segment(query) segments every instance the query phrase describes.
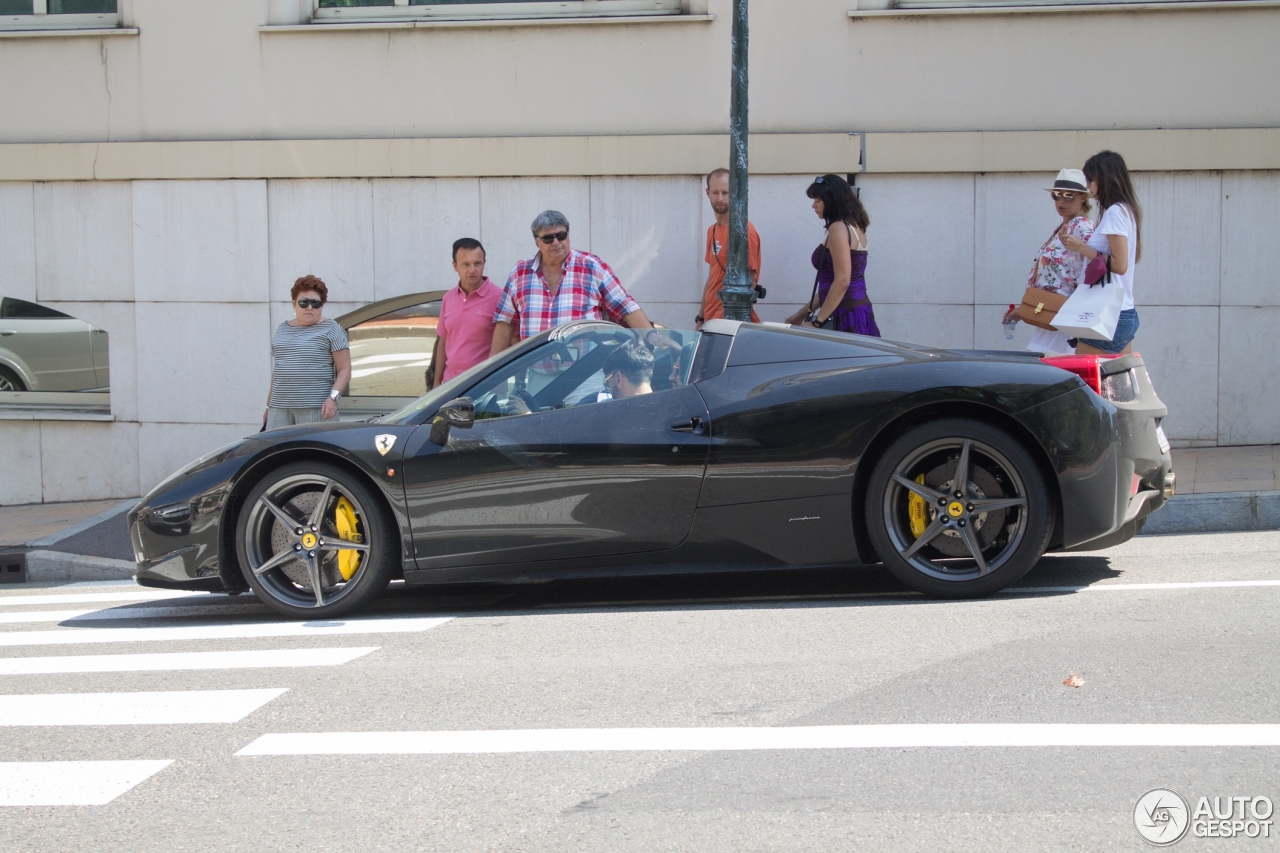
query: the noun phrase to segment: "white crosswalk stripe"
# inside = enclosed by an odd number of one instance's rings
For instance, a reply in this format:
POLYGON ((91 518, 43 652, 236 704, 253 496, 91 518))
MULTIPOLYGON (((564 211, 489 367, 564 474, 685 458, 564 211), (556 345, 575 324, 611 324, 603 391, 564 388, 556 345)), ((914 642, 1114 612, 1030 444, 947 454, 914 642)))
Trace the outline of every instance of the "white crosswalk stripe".
POLYGON ((209 593, 149 590, 138 587, 136 591, 124 592, 75 593, 57 594, 24 594, 0 596, 0 607, 20 607, 24 606, 116 602, 174 599, 201 596, 209 597, 209 593))
POLYGON ((28 694, 0 696, 0 726, 85 726, 214 723, 234 723, 286 692, 287 688, 264 689, 110 693, 28 694))
POLYGON ((1260 724, 1181 725, 1173 724, 893 724, 796 727, 743 727, 586 729, 292 733, 264 734, 236 754, 243 756, 290 755, 457 754, 500 753, 626 751, 714 751, 982 747, 1280 746, 1280 725, 1260 724))
POLYGON ((0 658, 0 675, 18 675, 119 672, 156 672, 161 671, 320 667, 341 665, 376 651, 378 647, 351 647, 347 648, 328 648, 133 654, 107 655, 49 656, 15 658, 0 658))
POLYGON ((426 631, 448 621, 454 617, 409 617, 405 618, 369 618, 345 621, 233 623, 197 626, 96 628, 70 629, 46 631, 23 631, 0 633, 0 646, 29 646, 206 640, 278 637, 320 637, 388 633, 406 633, 426 631))
POLYGON ((10 612, 0 611, 0 624, 10 624, 48 622, 62 622, 70 620, 86 621, 132 619, 146 619, 207 616, 256 615, 262 613, 262 606, 253 604, 228 604, 212 606, 165 607, 130 607, 106 609, 44 610, 10 612))
POLYGON ((105 805, 171 764, 173 760, 152 760, 130 761, 113 761, 0 762, 0 806, 17 807, 48 806, 86 806, 105 805))

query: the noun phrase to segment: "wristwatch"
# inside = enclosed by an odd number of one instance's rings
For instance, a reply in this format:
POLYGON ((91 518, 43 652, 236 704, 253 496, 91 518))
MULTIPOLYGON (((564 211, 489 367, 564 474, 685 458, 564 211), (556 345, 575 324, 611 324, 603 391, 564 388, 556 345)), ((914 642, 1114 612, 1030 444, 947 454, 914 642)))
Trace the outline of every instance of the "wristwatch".
POLYGON ((329 398, 336 403, 338 399, 341 395, 341 392, 337 389, 332 389, 329 393, 329 398))

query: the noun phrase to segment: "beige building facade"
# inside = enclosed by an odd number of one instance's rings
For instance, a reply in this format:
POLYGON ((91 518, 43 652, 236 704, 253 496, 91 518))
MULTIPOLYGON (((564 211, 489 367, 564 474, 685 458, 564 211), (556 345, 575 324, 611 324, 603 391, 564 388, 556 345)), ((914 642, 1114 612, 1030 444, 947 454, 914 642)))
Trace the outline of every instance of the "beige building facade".
MULTIPOLYGON (((657 322, 689 327, 706 277, 702 239, 711 218, 699 177, 727 160, 730 0, 575 0, 569 3, 332 8, 310 0, 120 0, 113 11, 64 23, 44 5, 0 22, 0 132, 0 295, 49 307, 110 333, 110 413, 87 414, 0 405, 0 504, 137 496, 189 459, 258 428, 266 392, 270 332, 288 313, 288 286, 307 272, 329 282, 332 316, 378 299, 452 286, 448 246, 460 235, 483 240, 495 281, 534 250, 527 224, 545 207, 567 213, 575 245, 603 256, 657 322)), ((764 319, 781 319, 808 295, 814 274, 808 257, 823 236, 803 191, 816 173, 853 174, 871 215, 869 289, 885 337, 947 347, 1025 346, 1002 338, 999 315, 1020 296, 1035 252, 1057 219, 1043 186, 1103 147, 1121 151, 1134 171, 1144 212, 1144 255, 1134 287, 1142 324, 1136 342, 1171 413, 1166 425, 1175 444, 1280 444, 1280 360, 1271 333, 1280 321, 1280 276, 1265 252, 1280 223, 1280 7, 1272 0, 1000 6, 905 0, 893 7, 850 0, 755 0, 751 4, 751 217, 763 237, 764 319)))

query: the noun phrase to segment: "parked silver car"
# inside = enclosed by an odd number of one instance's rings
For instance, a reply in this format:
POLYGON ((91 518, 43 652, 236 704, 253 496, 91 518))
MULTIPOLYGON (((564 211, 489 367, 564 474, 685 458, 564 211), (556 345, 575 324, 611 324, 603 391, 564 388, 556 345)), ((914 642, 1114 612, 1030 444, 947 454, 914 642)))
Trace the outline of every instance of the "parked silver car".
POLYGON ((0 297, 0 391, 37 391, 46 392, 107 391, 109 384, 108 336, 106 331, 45 306, 10 297, 0 297))

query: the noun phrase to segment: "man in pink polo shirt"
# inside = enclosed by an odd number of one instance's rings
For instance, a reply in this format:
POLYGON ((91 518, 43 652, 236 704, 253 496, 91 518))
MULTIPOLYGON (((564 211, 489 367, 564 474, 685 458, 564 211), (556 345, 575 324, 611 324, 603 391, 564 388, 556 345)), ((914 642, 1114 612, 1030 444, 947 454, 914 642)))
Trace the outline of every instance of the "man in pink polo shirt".
POLYGON ((494 316, 503 291, 490 282, 484 274, 486 255, 481 242, 471 238, 462 238, 453 243, 453 266, 459 275, 459 284, 444 295, 436 333, 440 341, 438 360, 434 367, 434 387, 457 376, 489 357, 494 327, 494 316))

